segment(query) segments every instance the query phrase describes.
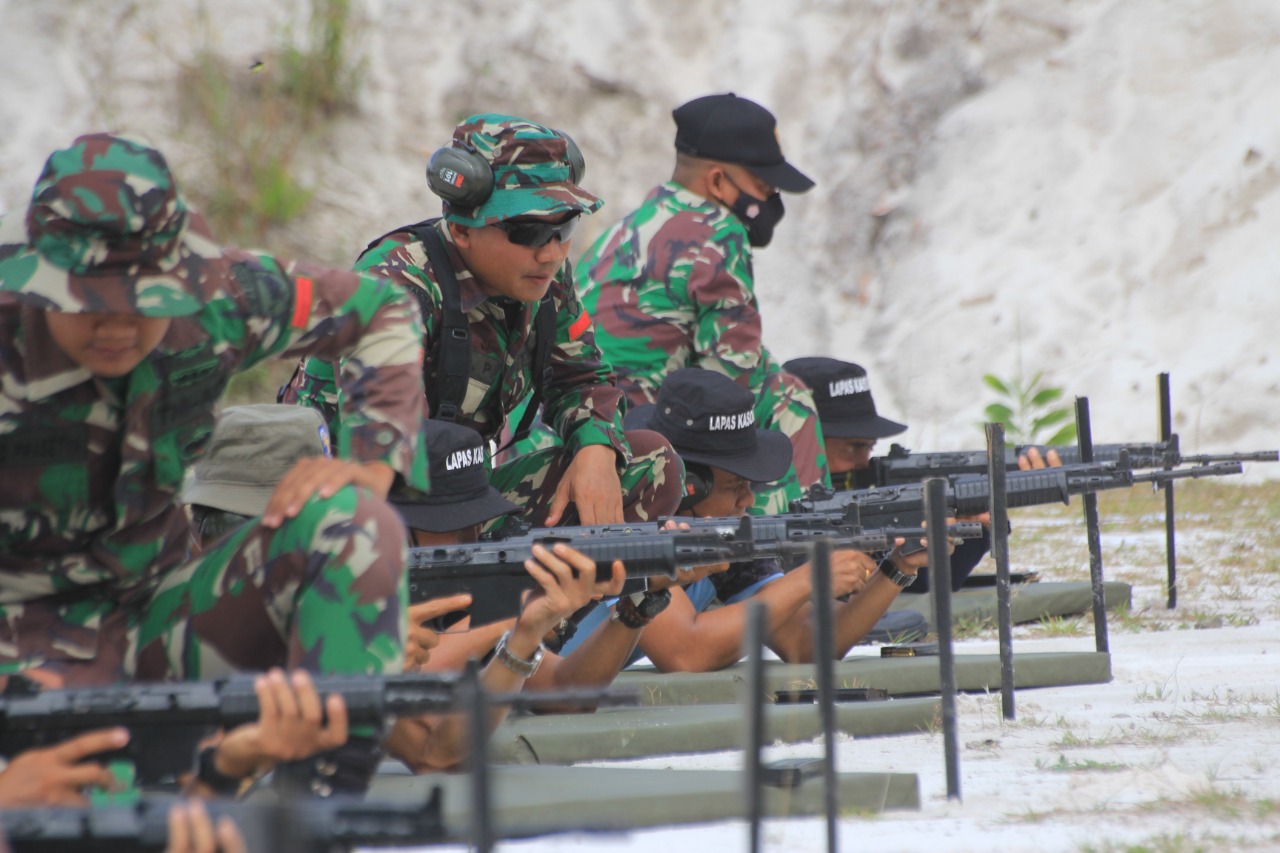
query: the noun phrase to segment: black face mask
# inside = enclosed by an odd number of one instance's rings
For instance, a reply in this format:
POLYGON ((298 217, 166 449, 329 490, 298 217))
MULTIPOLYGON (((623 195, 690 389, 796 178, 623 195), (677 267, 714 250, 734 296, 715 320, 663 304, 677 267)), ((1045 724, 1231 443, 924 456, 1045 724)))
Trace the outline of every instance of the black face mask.
POLYGON ((731 212, 746 226, 749 245, 759 248, 767 246, 771 240, 774 228, 786 213, 780 193, 776 192, 766 200, 761 200, 740 189, 738 197, 730 208, 731 212))

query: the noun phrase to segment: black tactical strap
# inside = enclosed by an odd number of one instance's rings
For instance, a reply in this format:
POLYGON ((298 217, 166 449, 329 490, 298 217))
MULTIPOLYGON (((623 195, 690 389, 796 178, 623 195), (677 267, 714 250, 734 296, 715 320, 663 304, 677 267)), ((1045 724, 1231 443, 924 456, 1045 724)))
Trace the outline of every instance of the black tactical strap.
MULTIPOLYGON (((556 335, 556 316, 550 293, 541 300, 534 321, 534 355, 532 367, 532 393, 527 406, 511 438, 498 452, 503 450, 528 436, 541 407, 544 388, 550 385, 552 374, 550 359, 550 352, 556 335)), ((571 284, 571 271, 566 260, 566 280, 571 284)))
POLYGON ((431 416, 436 419, 452 422, 456 422, 468 385, 471 352, 469 323, 461 308, 459 285, 442 239, 429 220, 422 229, 416 226, 411 230, 424 244, 442 299, 442 327, 440 333, 439 363, 436 370, 437 380, 437 392, 431 416))
MULTIPOLYGON (((434 227, 440 218, 435 217, 389 231, 369 242, 358 258, 357 262, 384 240, 395 234, 407 232, 424 245, 432 272, 441 292, 443 315, 437 348, 427 354, 423 364, 423 379, 432 418, 455 422, 466 392, 470 358, 470 338, 469 325, 461 309, 459 286, 443 240, 434 227)), ((424 327, 428 322, 433 310, 427 292, 421 287, 409 285, 403 288, 418 302, 424 327)))
MULTIPOLYGON (((436 398, 431 401, 431 418, 455 422, 465 397, 469 378, 471 349, 469 323, 461 308, 460 289, 443 240, 434 227, 439 218, 433 218, 388 232, 368 244, 361 257, 391 234, 408 231, 424 245, 442 300, 442 324, 436 369, 436 382, 431 382, 429 361, 424 366, 424 376, 429 398, 434 384, 436 398)), ((549 293, 541 301, 534 319, 535 348, 532 369, 533 394, 511 441, 501 449, 528 436, 541 404, 543 388, 551 382, 550 352, 556 335, 556 316, 549 293)), ((430 310, 426 292, 412 285, 408 290, 419 302, 425 322, 430 310)), ((572 287, 571 265, 566 260, 565 271, 567 284, 572 287)))

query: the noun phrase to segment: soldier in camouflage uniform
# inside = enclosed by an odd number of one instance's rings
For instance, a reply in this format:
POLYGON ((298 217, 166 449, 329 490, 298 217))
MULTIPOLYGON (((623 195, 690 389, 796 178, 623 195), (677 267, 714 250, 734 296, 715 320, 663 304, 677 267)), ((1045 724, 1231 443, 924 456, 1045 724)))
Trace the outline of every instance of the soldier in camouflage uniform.
POLYGON ((420 324, 393 285, 367 276, 286 263, 265 255, 220 249, 181 198, 162 154, 137 139, 94 133, 50 155, 26 210, 0 219, 0 514, 0 674, 33 671, 71 685, 111 682, 123 678, 207 678, 230 670, 286 666, 321 673, 395 673, 403 664, 405 529, 383 498, 397 475, 416 489, 428 486, 421 441, 420 324), (347 460, 308 458, 286 475, 263 516, 193 558, 190 523, 178 498, 185 470, 201 456, 212 431, 215 407, 231 376, 271 356, 297 357, 308 352, 342 359, 346 428, 338 449, 347 460))
POLYGON ((814 183, 784 160, 771 113, 747 99, 727 94, 701 97, 675 109, 677 163, 671 180, 653 190, 641 205, 608 230, 585 253, 578 264, 583 273, 582 300, 597 322, 597 340, 619 374, 619 383, 632 406, 653 402, 664 377, 683 366, 704 367, 727 375, 755 395, 758 423, 788 435, 794 450, 792 470, 774 487, 757 494, 755 512, 781 512, 812 483, 829 484, 820 428, 809 388, 784 371, 762 343, 762 325, 754 288, 751 247, 765 247, 784 211, 780 191, 805 192, 814 183))
MULTIPOLYGON (((591 320, 578 297, 566 259, 577 217, 596 211, 603 203, 579 186, 584 165, 573 141, 558 131, 512 116, 480 113, 465 120, 455 128, 452 145, 437 151, 428 167, 429 186, 444 199, 444 217, 396 230, 372 242, 355 266, 400 283, 421 307, 426 329, 426 388, 431 415, 471 427, 492 444, 512 412, 538 384, 543 422, 555 430, 561 444, 516 458, 491 470, 491 482, 507 498, 525 507, 525 518, 536 525, 554 525, 569 518, 565 510, 572 503, 582 524, 650 520, 675 510, 683 471, 668 443, 652 431, 622 432, 623 398, 611 369, 596 345, 591 320), (446 358, 446 301, 440 273, 428 255, 433 240, 456 282, 469 339, 469 361, 464 372, 465 394, 454 404, 441 397, 446 358), (548 358, 549 378, 535 378, 536 314, 544 300, 556 319, 548 358), (487 181, 488 192, 468 193, 487 181)), ((312 357, 302 365, 282 397, 323 411, 336 437, 347 430, 340 389, 334 385, 332 362, 312 357)))

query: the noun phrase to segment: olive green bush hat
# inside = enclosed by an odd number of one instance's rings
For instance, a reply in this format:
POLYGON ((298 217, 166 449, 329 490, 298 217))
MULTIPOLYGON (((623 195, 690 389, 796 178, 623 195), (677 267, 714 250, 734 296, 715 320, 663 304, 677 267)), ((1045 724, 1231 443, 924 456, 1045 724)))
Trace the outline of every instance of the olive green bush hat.
POLYGON ((322 416, 315 410, 299 406, 270 403, 227 407, 219 415, 207 448, 193 469, 181 495, 184 502, 248 516, 262 515, 279 481, 304 457, 332 455, 329 432, 322 416))

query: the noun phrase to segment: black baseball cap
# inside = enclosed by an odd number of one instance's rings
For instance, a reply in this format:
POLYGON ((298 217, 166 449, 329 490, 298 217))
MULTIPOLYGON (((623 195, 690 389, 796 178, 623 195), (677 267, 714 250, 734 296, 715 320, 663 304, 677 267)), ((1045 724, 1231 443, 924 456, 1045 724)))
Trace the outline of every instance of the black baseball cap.
POLYGON ((784 159, 777 133, 775 117, 769 110, 750 100, 728 93, 699 97, 672 110, 677 128, 675 147, 678 152, 703 159, 718 160, 743 166, 759 178, 780 190, 791 192, 804 192, 814 187, 814 182, 784 159))
POLYGON ((426 436, 429 469, 430 489, 427 494, 406 488, 393 493, 389 499, 408 527, 435 533, 446 533, 465 529, 500 516, 520 512, 520 507, 504 498, 489 482, 485 464, 486 446, 480 434, 465 426, 439 420, 426 420, 423 425, 426 436))
POLYGON ((754 396, 723 374, 698 368, 683 368, 670 373, 660 386, 656 403, 640 406, 628 412, 624 420, 625 429, 651 429, 664 436, 684 461, 705 464, 758 483, 773 482, 786 475, 791 463, 792 451, 790 440, 780 432, 755 428, 754 396))
POLYGON ((825 357, 807 357, 790 360, 783 365, 783 369, 797 377, 811 388, 824 436, 835 438, 884 438, 904 432, 908 426, 877 415, 866 370, 858 364, 825 357))

